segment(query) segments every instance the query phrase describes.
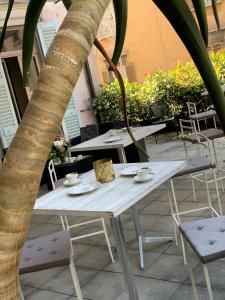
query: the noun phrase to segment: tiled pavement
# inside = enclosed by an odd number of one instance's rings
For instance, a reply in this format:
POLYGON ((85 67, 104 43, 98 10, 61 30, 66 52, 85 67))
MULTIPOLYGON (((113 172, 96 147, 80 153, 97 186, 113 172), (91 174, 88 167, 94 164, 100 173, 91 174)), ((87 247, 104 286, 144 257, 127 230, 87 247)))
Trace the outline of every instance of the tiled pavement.
MULTIPOLYGON (((129 246, 129 254, 141 300, 189 300, 193 299, 191 286, 187 270, 183 263, 182 255, 180 247, 176 247, 173 242, 157 244, 145 247, 145 270, 140 272, 138 258, 137 243, 135 242, 129 246)), ((127 300, 121 269, 115 250, 116 263, 112 265, 106 245, 101 235, 74 242, 75 262, 84 298, 91 300, 127 300)), ((25 299, 36 300, 63 300, 76 299, 70 275, 69 269, 63 267, 24 275, 20 277, 25 299)), ((141 219, 141 225, 145 233, 158 236, 172 234, 173 228, 165 186, 161 186, 139 204, 139 208, 141 219)), ((153 138, 148 140, 148 147, 152 160, 160 160, 181 159, 185 157, 182 144, 179 140, 161 136, 157 145, 153 138)), ((176 180, 175 186, 180 207, 186 209, 203 205, 206 201, 204 186, 199 186, 197 194, 198 202, 194 204, 191 191, 191 183, 189 177, 183 177, 176 180)), ((57 231, 61 229, 59 217, 33 216, 30 227, 29 238, 33 238, 57 231)), ((225 299, 225 260, 221 260, 208 266, 211 277, 215 300, 225 299)), ((194 255, 192 260, 197 281, 200 299, 207 299, 207 293, 201 267, 194 255)), ((134 227, 129 210, 122 218, 125 235, 127 239, 135 237, 134 227)), ((207 216, 207 213, 202 212, 182 218, 186 221, 207 216)), ((93 231, 93 226, 82 228, 82 233, 93 231)), ((107 221, 107 226, 111 241, 113 246, 114 244, 109 223, 107 221)), ((74 218, 74 222, 79 222, 80 218, 74 218)), ((215 190, 211 189, 212 198, 215 190)), ((225 199, 223 195, 222 200, 225 205, 225 199)), ((80 228, 77 232, 81 233, 80 228)))

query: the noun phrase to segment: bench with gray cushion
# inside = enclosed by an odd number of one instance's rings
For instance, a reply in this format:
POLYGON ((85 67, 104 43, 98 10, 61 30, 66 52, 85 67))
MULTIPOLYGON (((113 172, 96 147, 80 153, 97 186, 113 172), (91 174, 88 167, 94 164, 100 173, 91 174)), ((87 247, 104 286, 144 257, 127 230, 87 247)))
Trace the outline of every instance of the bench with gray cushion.
MULTIPOLYGON (((170 181, 171 184, 172 196, 170 203, 172 217, 177 225, 181 223, 181 219, 180 216, 195 212, 196 211, 201 211, 205 210, 207 211, 211 211, 212 215, 218 216, 219 215, 212 205, 209 187, 209 183, 213 182, 216 186, 217 196, 219 208, 220 212, 222 212, 220 199, 218 189, 216 178, 215 168, 215 164, 206 156, 197 156, 199 157, 188 158, 186 161, 187 165, 173 176, 170 181), (174 187, 173 179, 174 179, 180 176, 184 176, 185 175, 191 175, 193 193, 194 201, 195 202, 197 201, 194 181, 199 181, 197 182, 205 183, 206 189, 206 194, 209 205, 195 208, 194 206, 189 210, 185 210, 179 211, 178 204, 174 187), (214 175, 208 179, 208 173, 210 169, 210 174, 214 175)), ((181 236, 182 249, 184 258, 184 263, 186 264, 185 250, 183 240, 181 236)), ((176 239, 176 245, 177 243, 177 237, 176 239)), ((175 235, 176 238, 176 232, 175 235)))
POLYGON ((190 174, 207 170, 211 168, 214 168, 215 166, 208 157, 204 156, 200 157, 194 157, 187 160, 187 165, 181 170, 174 175, 174 177, 176 177, 190 174))
MULTIPOLYGON (((79 300, 83 300, 77 275, 71 254, 70 249, 70 235, 69 231, 61 231, 50 235, 38 238, 33 240, 27 241, 24 245, 19 268, 19 273, 22 274, 34 272, 62 266, 69 266, 71 273, 75 289, 79 300)), ((23 299, 22 293, 21 298, 23 299)))
MULTIPOLYGON (((206 281, 209 295, 209 299, 212 300, 213 296, 209 276, 207 266, 206 264, 215 261, 219 259, 225 258, 225 218, 224 216, 218 217, 199 220, 180 224, 179 228, 181 232, 187 243, 188 243, 199 258, 203 266, 206 281)), ((190 265, 190 260, 189 263, 189 269, 195 295, 197 292, 193 272, 190 265)), ((199 298, 196 296, 197 300, 199 298)))
POLYGON ((207 129, 200 132, 201 134, 201 136, 196 134, 197 133, 191 133, 193 134, 183 136, 182 139, 182 140, 186 141, 191 142, 194 144, 198 143, 200 140, 200 142, 204 142, 206 139, 206 138, 210 140, 216 139, 224 136, 224 134, 223 130, 218 129, 214 128, 209 128, 211 129, 207 129))

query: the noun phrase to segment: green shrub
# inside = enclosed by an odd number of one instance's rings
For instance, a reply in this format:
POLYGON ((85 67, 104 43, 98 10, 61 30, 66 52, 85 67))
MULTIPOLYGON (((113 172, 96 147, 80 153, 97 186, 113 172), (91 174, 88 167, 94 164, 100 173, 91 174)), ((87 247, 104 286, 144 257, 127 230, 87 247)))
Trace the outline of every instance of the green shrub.
MULTIPOLYGON (((204 111, 211 103, 210 97, 201 96, 201 92, 205 91, 205 86, 193 62, 182 63, 178 62, 176 68, 167 72, 160 70, 158 70, 155 74, 147 76, 142 84, 134 83, 129 83, 125 79, 125 86, 127 94, 127 108, 129 118, 136 121, 149 120, 163 116, 168 117, 183 118, 188 116, 186 102, 195 102, 197 107, 198 111, 204 111)), ((101 95, 97 97, 93 100, 93 106, 100 115, 102 121, 108 121, 118 119, 123 119, 120 93, 118 81, 114 81, 113 83, 103 86, 101 95)), ((211 59, 221 84, 225 84, 225 54, 224 50, 219 52, 210 54, 211 59)))
MULTIPOLYGON (((119 119, 119 120, 123 119, 121 98, 119 84, 117 79, 110 84, 103 86, 102 90, 101 95, 95 98, 92 103, 93 106, 99 114, 102 122, 104 122, 119 119)), ((138 83, 130 83, 125 79, 125 85, 127 97, 127 110, 129 118, 135 121, 141 121, 148 108, 140 99, 139 94, 140 87, 138 83)))

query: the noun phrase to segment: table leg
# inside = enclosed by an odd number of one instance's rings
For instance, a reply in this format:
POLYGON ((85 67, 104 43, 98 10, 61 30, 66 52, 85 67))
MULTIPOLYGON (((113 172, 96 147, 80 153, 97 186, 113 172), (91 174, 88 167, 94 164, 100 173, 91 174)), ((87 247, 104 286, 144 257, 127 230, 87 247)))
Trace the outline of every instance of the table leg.
POLYGON ((164 242, 173 241, 174 239, 174 237, 156 237, 144 236, 143 232, 141 231, 139 218, 138 211, 137 207, 134 205, 132 209, 133 218, 136 232, 137 239, 139 244, 139 248, 140 264, 140 268, 143 269, 144 269, 144 254, 143 249, 145 244, 153 243, 158 242, 164 242))
POLYGON ((125 151, 123 147, 119 148, 117 148, 117 150, 119 158, 120 163, 126 163, 127 161, 125 151))
POLYGON ((129 300, 139 300, 139 298, 135 282, 134 277, 128 257, 126 245, 124 236, 121 222, 119 217, 115 218, 111 218, 111 223, 115 240, 118 253, 120 261, 122 265, 124 274, 124 278, 128 295, 129 295, 129 300))
MULTIPOLYGON (((139 150, 141 149, 137 149, 138 153, 139 159, 140 162, 144 162, 149 161, 149 157, 148 157, 141 151, 139 150)), ((142 139, 137 142, 142 146, 142 147, 145 151, 147 154, 146 142, 145 144, 145 139, 142 139)))

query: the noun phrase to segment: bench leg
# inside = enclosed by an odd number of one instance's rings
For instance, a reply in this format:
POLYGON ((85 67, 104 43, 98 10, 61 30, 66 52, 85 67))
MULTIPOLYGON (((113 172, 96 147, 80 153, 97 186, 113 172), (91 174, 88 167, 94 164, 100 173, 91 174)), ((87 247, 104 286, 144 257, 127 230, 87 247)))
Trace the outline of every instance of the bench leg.
POLYGON ((20 300, 24 300, 24 297, 20 283, 19 281, 18 286, 19 290, 20 300))
POLYGON ((209 296, 209 300, 213 300, 213 296, 211 286, 209 275, 207 265, 205 264, 203 264, 203 269, 205 277, 207 287, 209 296))
POLYGON ((69 266, 71 273, 72 278, 74 285, 78 300, 83 300, 83 298, 80 286, 79 281, 75 267, 72 254, 71 253, 70 260, 70 264, 69 266))
POLYGON ((188 248, 188 245, 186 241, 184 241, 184 244, 186 256, 187 264, 189 272, 189 273, 191 280, 193 291, 195 298, 195 300, 200 300, 198 295, 195 281, 193 271, 191 264, 188 248))

